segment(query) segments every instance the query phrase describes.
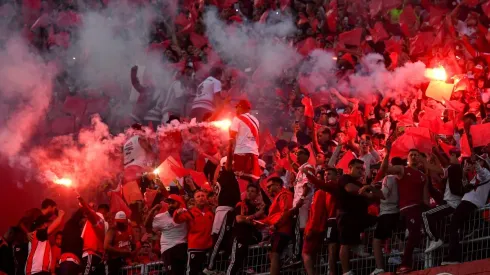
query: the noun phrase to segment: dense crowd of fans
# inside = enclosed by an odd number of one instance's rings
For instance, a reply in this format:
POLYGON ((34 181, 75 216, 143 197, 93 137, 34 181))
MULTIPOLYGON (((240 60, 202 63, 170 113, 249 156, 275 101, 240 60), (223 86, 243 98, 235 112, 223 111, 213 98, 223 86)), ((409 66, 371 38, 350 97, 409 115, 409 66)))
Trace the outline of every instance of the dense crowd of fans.
MULTIPOLYGON (((398 275, 412 271, 412 253, 425 234, 432 240, 425 253, 430 253, 444 244, 437 230, 438 221, 451 215, 449 253, 442 264, 454 264, 462 261, 459 231, 474 210, 486 206, 490 188, 490 142, 490 98, 488 60, 490 53, 490 3, 475 0, 457 1, 322 1, 232 1, 203 1, 133 2, 134 9, 149 4, 168 15, 154 23, 149 50, 160 52, 170 63, 176 79, 162 92, 143 80, 138 65, 131 68, 131 87, 114 87, 110 78, 104 87, 85 87, 66 71, 56 78, 56 91, 47 121, 59 123, 55 115, 66 111, 74 120, 69 127, 52 126, 53 136, 73 132, 83 124, 83 117, 101 110, 88 110, 96 89, 97 99, 107 100, 101 115, 114 132, 133 124, 123 149, 125 169, 113 185, 104 183, 102 195, 95 204, 78 197, 79 209, 67 216, 52 199, 44 199, 40 209, 32 209, 0 239, 0 274, 117 274, 123 266, 162 260, 167 274, 215 274, 216 257, 221 250, 229 259, 226 274, 238 274, 251 244, 270 242, 270 274, 278 274, 284 265, 303 265, 309 275, 315 274, 314 263, 320 245, 327 237, 329 274, 354 274, 349 265, 350 253, 367 254, 360 237, 365 229, 375 226, 373 248, 376 264, 375 274, 384 273, 383 247, 395 228, 404 227, 408 234, 398 275), (202 15, 207 6, 218 7, 220 19, 230 25, 257 22, 265 25, 279 14, 295 18, 297 33, 285 39, 304 56, 304 60, 284 71, 275 82, 257 84, 257 63, 240 69, 207 42, 202 15), (429 67, 442 66, 453 84, 450 98, 438 100, 425 94, 430 81, 403 91, 351 93, 349 76, 370 72, 360 60, 369 53, 377 53, 381 58, 376 62, 391 71, 409 62, 422 61, 429 67), (190 129, 180 127, 193 119, 210 122, 229 117, 230 111, 235 113, 229 128, 229 140, 203 138, 209 146, 196 146, 195 140, 187 139, 190 129), (333 53, 336 64, 334 85, 312 81, 314 74, 303 69, 312 59, 307 55, 317 48, 333 53), (130 114, 121 115, 111 107, 129 104, 118 98, 107 99, 113 90, 128 90, 132 87, 138 96, 130 114), (148 127, 154 129, 163 124, 175 127, 156 141, 147 138, 148 127), (292 242, 294 251, 285 263, 280 256, 292 242), (78 99, 76 112, 65 107, 78 99), (336 270, 336 261, 341 261, 342 270, 336 270)), ((22 29, 34 50, 45 54, 47 59, 64 55, 74 40, 85 11, 107 9, 108 1, 30 1, 14 2, 2 1, 2 14, 13 13, 21 18, 9 17, 13 28, 22 29)))

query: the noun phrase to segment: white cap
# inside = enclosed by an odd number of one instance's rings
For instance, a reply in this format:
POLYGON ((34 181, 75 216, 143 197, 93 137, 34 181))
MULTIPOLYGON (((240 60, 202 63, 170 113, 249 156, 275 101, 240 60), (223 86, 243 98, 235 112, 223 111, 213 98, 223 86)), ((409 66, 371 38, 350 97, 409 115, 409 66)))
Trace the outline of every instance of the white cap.
POLYGON ((227 160, 227 159, 226 155, 225 157, 221 158, 220 162, 220 166, 224 166, 227 160))
POLYGON ((264 160, 260 159, 258 161, 259 167, 263 168, 264 170, 266 167, 266 162, 264 160))
POLYGON ((120 211, 118 212, 117 212, 115 216, 115 220, 127 220, 127 217, 124 211, 120 211))

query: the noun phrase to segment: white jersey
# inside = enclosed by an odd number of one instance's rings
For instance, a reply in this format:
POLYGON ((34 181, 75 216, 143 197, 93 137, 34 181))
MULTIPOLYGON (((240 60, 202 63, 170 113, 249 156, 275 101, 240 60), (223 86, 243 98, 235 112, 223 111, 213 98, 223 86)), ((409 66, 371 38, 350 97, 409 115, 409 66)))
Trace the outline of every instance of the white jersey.
POLYGON ((134 165, 142 167, 146 167, 148 161, 146 155, 146 151, 141 146, 139 142, 140 137, 136 135, 132 137, 124 144, 123 150, 124 154, 124 165, 125 169, 126 167, 134 165))
POLYGON ((161 232, 160 244, 161 246, 161 253, 179 244, 187 243, 187 237, 188 229, 186 223, 179 224, 174 222, 173 218, 168 211, 163 213, 157 214, 154 219, 152 224, 153 228, 161 232))
POLYGON ((192 104, 192 109, 199 108, 203 108, 211 111, 215 111, 214 98, 214 94, 221 92, 221 82, 215 78, 210 76, 206 79, 197 87, 197 91, 196 96, 192 104))
MULTIPOLYGON (((236 132, 237 132, 236 139, 236 143, 234 151, 234 154, 245 154, 250 153, 255 155, 259 155, 259 150, 256 139, 249 126, 236 116, 231 123, 230 130, 236 132)), ((257 119, 252 115, 248 113, 242 115, 244 118, 249 120, 251 126, 255 128, 256 132, 259 133, 259 123, 257 119)))
MULTIPOLYGON (((34 235, 33 239, 28 245, 28 256, 25 268, 25 274, 28 275, 34 274, 42 272, 48 272, 51 270, 52 260, 52 253, 50 244, 48 240, 42 241, 38 240, 37 234, 41 231, 37 231, 34 235)), ((46 235, 47 235, 47 230, 44 230, 46 235)))
POLYGON ((392 175, 388 175, 383 179, 382 186, 381 190, 383 194, 385 199, 380 200, 380 210, 379 215, 392 214, 399 213, 398 203, 399 199, 398 188, 396 176, 392 175))

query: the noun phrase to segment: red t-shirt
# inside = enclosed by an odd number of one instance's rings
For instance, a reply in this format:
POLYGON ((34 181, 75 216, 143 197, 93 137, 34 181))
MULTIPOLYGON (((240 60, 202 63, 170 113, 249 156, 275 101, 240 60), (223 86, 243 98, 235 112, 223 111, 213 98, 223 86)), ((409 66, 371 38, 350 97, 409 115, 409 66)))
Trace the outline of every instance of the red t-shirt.
POLYGON ((310 209, 308 218, 307 223, 305 229, 305 233, 307 234, 311 232, 321 232, 325 230, 325 224, 328 217, 328 214, 326 206, 326 199, 327 193, 321 190, 317 190, 314 195, 310 209))
POLYGON ((415 205, 419 205, 424 203, 424 188, 426 181, 426 177, 423 173, 416 169, 409 167, 404 167, 404 173, 401 179, 398 179, 399 205, 400 211, 407 207, 415 205))

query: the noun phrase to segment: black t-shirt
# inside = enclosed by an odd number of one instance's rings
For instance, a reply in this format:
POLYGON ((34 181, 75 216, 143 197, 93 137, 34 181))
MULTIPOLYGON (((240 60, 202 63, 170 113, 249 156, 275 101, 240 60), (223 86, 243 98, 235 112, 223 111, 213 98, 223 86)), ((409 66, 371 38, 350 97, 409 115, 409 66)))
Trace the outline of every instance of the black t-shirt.
POLYGON ((218 197, 218 206, 224 206, 235 207, 240 200, 240 191, 238 182, 235 175, 233 171, 229 171, 223 170, 219 175, 217 180, 218 190, 217 189, 218 197))
POLYGON ((0 271, 1 271, 7 274, 14 274, 15 266, 14 262, 13 249, 10 245, 10 244, 6 242, 7 241, 0 237, 0 271))
MULTIPOLYGON (((238 238, 242 239, 247 237, 250 243, 256 243, 257 235, 261 235, 254 226, 254 225, 246 223, 235 223, 233 230, 233 234, 238 238)), ((240 215, 249 216, 254 214, 260 210, 248 200, 244 200, 238 204, 235 208, 235 215, 240 215)))
POLYGON ((83 218, 83 209, 78 209, 66 223, 63 230, 63 235, 61 247, 61 253, 72 253, 77 256, 81 259, 82 257, 83 243, 83 239, 81 238, 82 230, 80 226, 80 222, 83 218))
POLYGON ((338 182, 340 190, 339 189, 338 207, 339 213, 359 214, 360 215, 367 214, 368 204, 367 199, 359 195, 350 193, 345 190, 346 185, 350 183, 359 186, 357 187, 362 187, 362 184, 358 180, 353 177, 349 175, 342 175, 338 182))

